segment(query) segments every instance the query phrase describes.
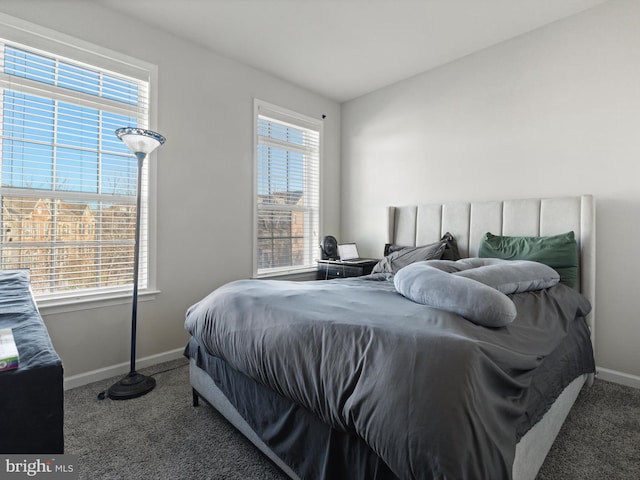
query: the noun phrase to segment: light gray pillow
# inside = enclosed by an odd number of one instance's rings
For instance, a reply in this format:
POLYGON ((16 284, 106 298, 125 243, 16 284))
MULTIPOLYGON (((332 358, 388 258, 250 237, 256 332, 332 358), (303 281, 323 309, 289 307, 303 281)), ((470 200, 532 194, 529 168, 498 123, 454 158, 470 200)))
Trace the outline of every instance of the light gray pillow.
POLYGON ((380 260, 373 268, 371 273, 378 273, 382 272, 389 273, 395 273, 404 267, 415 262, 433 259, 440 259, 447 245, 446 239, 429 244, 416 247, 407 247, 394 251, 380 260))
POLYGON ((544 264, 535 261, 517 260, 513 261, 497 259, 488 259, 472 258, 467 260, 466 264, 472 267, 453 274, 475 280, 491 287, 505 294, 510 294, 538 290, 551 287, 560 282, 560 276, 556 270, 544 264))
POLYGON ((435 267, 429 266, 429 262, 418 262, 407 266, 397 272, 394 278, 394 284, 397 291, 410 300, 431 307, 457 314, 477 324, 488 327, 501 327, 511 323, 518 313, 512 300, 503 293, 478 281, 455 274, 448 273, 435 267))

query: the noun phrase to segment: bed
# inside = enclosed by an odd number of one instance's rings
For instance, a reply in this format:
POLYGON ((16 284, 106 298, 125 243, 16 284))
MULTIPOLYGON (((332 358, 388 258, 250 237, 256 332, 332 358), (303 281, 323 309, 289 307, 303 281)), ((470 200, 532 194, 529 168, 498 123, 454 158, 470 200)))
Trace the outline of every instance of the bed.
POLYGON ((455 239, 460 258, 477 258, 489 232, 499 236, 538 238, 573 232, 577 246, 578 269, 574 287, 562 285, 508 294, 517 309, 516 320, 502 327, 478 325, 457 314, 427 305, 429 329, 415 319, 425 311, 425 306, 401 294, 403 274, 419 267, 432 271, 434 262, 417 262, 393 274, 381 273, 359 278, 309 282, 283 282, 267 280, 244 280, 223 286, 188 310, 185 326, 192 336, 184 353, 189 357, 194 406, 201 397, 211 404, 291 478, 495 478, 534 479, 559 430, 583 385, 592 381, 595 368, 592 348, 595 331, 595 204, 591 195, 572 197, 417 205, 388 208, 388 244, 409 248, 437 243, 447 232, 455 239), (312 336, 297 344, 297 334, 309 328, 312 336), (234 313, 239 303, 250 305, 243 314, 234 313), (239 351, 248 345, 252 352, 247 356, 239 351), (519 350, 504 342, 517 341, 519 350), (303 304, 303 314, 292 305, 303 304))

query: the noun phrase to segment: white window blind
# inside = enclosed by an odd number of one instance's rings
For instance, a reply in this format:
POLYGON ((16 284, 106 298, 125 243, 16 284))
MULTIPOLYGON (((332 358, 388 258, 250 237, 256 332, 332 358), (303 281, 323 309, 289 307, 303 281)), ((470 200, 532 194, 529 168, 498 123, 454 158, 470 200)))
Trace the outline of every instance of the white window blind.
MULTIPOLYGON (((136 158, 113 133, 117 128, 126 126, 147 128, 149 116, 149 82, 99 67, 100 56, 96 55, 96 66, 0 38, 0 195, 1 209, 0 262, 3 269, 30 269, 33 292, 39 298, 56 298, 79 293, 97 293, 131 287, 133 275, 133 257, 136 211, 136 158)), ((148 161, 142 176, 142 194, 140 288, 146 288, 148 280, 148 203, 148 161)))
POLYGON ((263 275, 297 270, 314 266, 314 256, 317 256, 319 228, 320 149, 322 122, 290 111, 257 101, 256 106, 256 216, 255 235, 256 275, 263 275))

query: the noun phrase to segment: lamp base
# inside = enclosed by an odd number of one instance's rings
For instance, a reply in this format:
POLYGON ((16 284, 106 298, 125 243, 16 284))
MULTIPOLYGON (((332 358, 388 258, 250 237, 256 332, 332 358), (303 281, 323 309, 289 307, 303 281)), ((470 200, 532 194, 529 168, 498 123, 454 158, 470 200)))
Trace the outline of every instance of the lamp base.
POLYGON ((156 380, 152 377, 143 375, 133 371, 126 376, 111 386, 107 391, 107 396, 114 400, 124 400, 139 397, 144 395, 151 391, 156 385, 156 380))

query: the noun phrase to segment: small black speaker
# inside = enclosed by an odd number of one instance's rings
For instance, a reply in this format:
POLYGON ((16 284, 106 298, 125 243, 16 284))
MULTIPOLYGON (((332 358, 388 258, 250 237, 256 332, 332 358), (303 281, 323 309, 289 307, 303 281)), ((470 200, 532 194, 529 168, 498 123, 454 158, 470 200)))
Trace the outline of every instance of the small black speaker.
POLYGON ((337 241, 335 237, 331 236, 326 236, 322 238, 322 242, 320 246, 321 250, 321 260, 338 260, 338 254, 337 241))

